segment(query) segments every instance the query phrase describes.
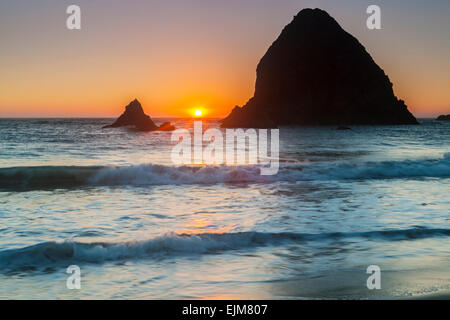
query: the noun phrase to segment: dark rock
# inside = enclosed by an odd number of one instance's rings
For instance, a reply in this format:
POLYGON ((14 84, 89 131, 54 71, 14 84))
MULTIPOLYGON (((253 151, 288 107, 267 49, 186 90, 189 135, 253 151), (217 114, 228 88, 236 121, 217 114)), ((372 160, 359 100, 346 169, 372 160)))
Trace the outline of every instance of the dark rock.
POLYGON ((126 126, 134 126, 136 130, 141 131, 153 131, 158 128, 149 116, 145 114, 143 110, 141 105, 137 99, 135 99, 127 105, 124 112, 113 124, 102 127, 105 128, 112 128, 126 126))
POLYGON ((245 110, 244 111, 242 107, 236 106, 235 107, 227 118, 221 120, 222 124, 221 127, 232 128, 277 128, 276 123, 271 119, 267 113, 262 113, 255 109, 245 110))
POLYGON ((395 96, 389 78, 374 61, 357 39, 342 29, 336 21, 325 11, 318 9, 304 9, 295 16, 292 22, 285 27, 278 38, 270 47, 257 66, 257 76, 254 95, 242 108, 236 107, 222 122, 222 127, 271 127, 279 125, 336 125, 371 124, 375 125, 406 124, 418 124, 417 120, 408 110, 404 102, 395 96))
POLYGON ((339 130, 353 130, 349 127, 345 126, 340 126, 336 129, 339 130))
POLYGON ((164 122, 164 123, 160 125, 157 129, 157 131, 171 131, 175 130, 175 127, 169 122, 164 122))
POLYGON ((450 121, 450 114, 446 115, 442 115, 438 116, 436 120, 443 121, 450 121))

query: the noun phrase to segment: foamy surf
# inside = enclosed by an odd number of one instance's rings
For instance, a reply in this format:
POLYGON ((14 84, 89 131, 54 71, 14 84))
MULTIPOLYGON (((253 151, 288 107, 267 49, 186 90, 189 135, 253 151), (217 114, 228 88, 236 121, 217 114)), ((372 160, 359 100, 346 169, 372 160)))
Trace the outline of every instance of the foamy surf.
POLYGON ((414 178, 450 178, 450 153, 445 153, 443 157, 438 159, 405 160, 401 161, 304 163, 282 164, 277 174, 272 176, 264 176, 260 174, 261 167, 257 165, 237 166, 171 166, 148 164, 120 167, 88 166, 46 166, 24 167, 0 168, 0 189, 28 189, 51 188, 66 188, 88 186, 154 185, 203 184, 236 183, 270 183, 278 181, 343 180, 414 178))
POLYGON ((387 230, 360 232, 340 232, 313 234, 301 233, 275 233, 253 232, 225 233, 178 234, 172 233, 144 241, 139 241, 115 243, 100 242, 86 243, 68 241, 64 242, 45 242, 23 248, 0 251, 0 267, 2 271, 21 270, 30 270, 54 265, 76 263, 100 263, 108 261, 114 261, 168 256, 173 257, 191 255, 216 254, 227 251, 280 245, 322 241, 335 241, 354 238, 370 241, 391 241, 414 240, 439 237, 450 237, 450 229, 434 229, 422 227, 415 227, 408 229, 387 230))

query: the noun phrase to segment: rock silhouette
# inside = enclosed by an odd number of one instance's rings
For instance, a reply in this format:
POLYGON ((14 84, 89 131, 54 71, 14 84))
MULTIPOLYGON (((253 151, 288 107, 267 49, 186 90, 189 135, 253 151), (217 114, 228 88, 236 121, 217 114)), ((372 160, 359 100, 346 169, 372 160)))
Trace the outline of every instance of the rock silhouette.
POLYGON ((104 126, 103 128, 113 128, 127 126, 134 126, 135 129, 139 131, 151 131, 158 130, 167 131, 174 130, 174 127, 169 124, 171 123, 165 123, 160 127, 156 126, 150 117, 144 113, 141 105, 137 99, 136 99, 131 102, 125 107, 125 111, 120 116, 113 124, 104 126))
POLYGON ((276 128, 277 126, 276 122, 271 118, 268 112, 262 112, 255 107, 251 108, 247 108, 236 106, 226 118, 222 120, 222 127, 226 127, 257 128, 276 128))
POLYGON ((441 121, 450 121, 450 114, 446 115, 442 115, 438 116, 436 120, 441 121))
POLYGON ((175 130, 175 127, 169 122, 165 122, 159 126, 157 130, 160 131, 171 131, 175 130))
POLYGON ((257 76, 254 95, 243 107, 236 107, 222 122, 222 127, 268 128, 280 125, 343 125, 366 124, 380 125, 407 124, 418 124, 417 120, 408 110, 403 100, 399 100, 394 94, 391 82, 386 74, 374 61, 357 39, 342 29, 338 23, 325 11, 318 9, 304 9, 295 16, 292 22, 287 25, 257 65, 257 76))

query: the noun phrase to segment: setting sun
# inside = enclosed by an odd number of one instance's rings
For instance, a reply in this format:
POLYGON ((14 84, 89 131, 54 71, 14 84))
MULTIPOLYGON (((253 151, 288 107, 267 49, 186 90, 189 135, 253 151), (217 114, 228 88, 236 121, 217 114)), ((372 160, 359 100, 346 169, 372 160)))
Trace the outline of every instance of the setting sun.
POLYGON ((196 109, 194 113, 195 116, 198 117, 202 116, 202 110, 198 109, 196 109))

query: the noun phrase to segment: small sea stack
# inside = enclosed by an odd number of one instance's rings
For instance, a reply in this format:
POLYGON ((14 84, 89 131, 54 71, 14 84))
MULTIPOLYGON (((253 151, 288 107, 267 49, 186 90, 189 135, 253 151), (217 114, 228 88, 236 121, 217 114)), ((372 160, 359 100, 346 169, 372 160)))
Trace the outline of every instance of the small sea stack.
POLYGON ((171 131, 175 130, 175 126, 174 126, 169 122, 164 122, 164 123, 160 125, 157 129, 157 131, 171 131))
POLYGON ((168 122, 163 123, 159 128, 153 121, 150 116, 144 113, 143 109, 140 103, 136 98, 125 107, 125 111, 119 116, 113 124, 104 126, 103 128, 114 128, 128 126, 134 127, 135 130, 140 131, 154 131, 158 130, 163 131, 171 131, 176 128, 168 122))
POLYGON ((448 115, 442 115, 438 116, 436 120, 441 121, 450 121, 450 114, 446 114, 448 115))

